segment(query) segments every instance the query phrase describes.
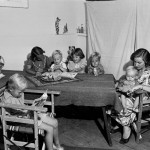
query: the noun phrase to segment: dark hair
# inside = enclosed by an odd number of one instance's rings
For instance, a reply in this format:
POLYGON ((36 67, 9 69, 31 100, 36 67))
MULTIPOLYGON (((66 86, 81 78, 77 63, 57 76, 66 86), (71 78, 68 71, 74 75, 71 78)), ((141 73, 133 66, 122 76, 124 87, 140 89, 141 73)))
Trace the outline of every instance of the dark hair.
POLYGON ((74 55, 79 56, 82 60, 85 56, 81 48, 77 48, 73 51, 72 56, 74 55))
POLYGON ((137 49, 134 53, 132 53, 130 58, 133 62, 135 58, 140 57, 142 58, 145 63, 146 68, 148 66, 150 66, 150 55, 149 51, 143 48, 139 48, 141 49, 137 49))
POLYGON ((31 51, 31 54, 30 59, 33 61, 35 61, 37 57, 37 55, 40 55, 46 52, 41 48, 37 46, 35 47, 33 47, 31 51))

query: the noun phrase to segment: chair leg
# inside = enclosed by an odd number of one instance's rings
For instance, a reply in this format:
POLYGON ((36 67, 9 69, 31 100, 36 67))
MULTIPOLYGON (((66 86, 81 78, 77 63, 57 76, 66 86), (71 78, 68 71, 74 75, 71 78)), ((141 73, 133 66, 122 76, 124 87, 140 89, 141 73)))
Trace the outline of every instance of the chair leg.
POLYGON ((110 146, 112 146, 112 142, 110 134, 110 129, 109 128, 108 121, 106 113, 106 111, 105 107, 102 107, 103 115, 104 119, 104 123, 107 136, 108 140, 109 147, 110 146))

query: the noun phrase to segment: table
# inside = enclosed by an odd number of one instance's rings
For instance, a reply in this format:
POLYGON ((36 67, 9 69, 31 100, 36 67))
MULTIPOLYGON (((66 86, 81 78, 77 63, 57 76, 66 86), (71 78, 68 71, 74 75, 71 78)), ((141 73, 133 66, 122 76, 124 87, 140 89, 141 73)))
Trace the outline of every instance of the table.
MULTIPOLYGON (((60 84, 57 84, 49 86, 36 87, 33 83, 29 81, 29 88, 38 89, 47 89, 55 91, 61 91, 61 95, 60 96, 55 98, 55 105, 60 106, 64 106, 74 104, 72 105, 80 106, 84 106, 101 107, 103 112, 104 122, 108 139, 108 144, 112 147, 112 143, 109 130, 108 122, 106 114, 105 106, 109 105, 113 105, 115 104, 116 94, 114 80, 114 78, 112 74, 107 74, 96 77, 92 75, 84 74, 79 74, 75 77, 81 80, 78 81, 60 84)), ((9 77, 10 76, 16 72, 22 74, 26 76, 27 74, 22 71, 3 70, 3 74, 7 75, 4 78, 0 79, 0 88, 4 86, 9 77)))

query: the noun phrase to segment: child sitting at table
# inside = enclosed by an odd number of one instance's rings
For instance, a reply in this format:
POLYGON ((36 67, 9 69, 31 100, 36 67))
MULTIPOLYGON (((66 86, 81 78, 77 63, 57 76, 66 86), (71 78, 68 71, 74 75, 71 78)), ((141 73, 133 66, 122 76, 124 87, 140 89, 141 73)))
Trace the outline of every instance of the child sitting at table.
POLYGON ((85 72, 85 68, 87 64, 85 60, 84 61, 85 56, 81 48, 77 48, 73 51, 72 55, 73 57, 73 61, 69 61, 68 63, 68 67, 67 65, 69 72, 86 73, 85 72))
POLYGON ((104 69, 102 65, 100 59, 101 61, 101 55, 97 52, 95 52, 91 54, 90 59, 90 65, 88 67, 88 74, 94 74, 96 76, 100 76, 98 75, 104 74, 104 69))
POLYGON ((48 71, 49 66, 51 66, 52 62, 52 60, 45 55, 44 56, 45 51, 41 48, 36 46, 37 47, 33 47, 32 51, 31 49, 31 54, 28 59, 25 66, 25 71, 30 74, 37 76, 41 76, 41 74, 47 71, 48 71))
POLYGON ((51 72, 66 72, 67 70, 67 68, 66 63, 63 62, 63 58, 62 53, 60 50, 55 50, 52 54, 52 59, 53 57, 54 64, 51 65, 50 69, 47 69, 51 72))
MULTIPOLYGON (((24 76, 17 73, 13 75, 8 79, 7 85, 2 98, 2 102, 11 104, 24 105, 24 91, 28 86, 27 80, 26 80, 24 76)), ((47 149, 48 150, 52 150, 55 146, 56 150, 63 150, 63 146, 62 148, 59 142, 58 131, 58 121, 54 118, 49 117, 46 113, 39 113, 38 116, 38 125, 39 129, 43 129, 45 132, 46 130, 45 141, 47 149), (53 143, 54 141, 54 145, 53 143)), ((11 116, 12 115, 15 113, 17 116, 17 112, 18 112, 20 116, 20 111, 22 115, 21 116, 27 116, 31 114, 29 111, 17 109, 18 110, 12 109, 7 109, 7 114, 8 112, 11 116)))

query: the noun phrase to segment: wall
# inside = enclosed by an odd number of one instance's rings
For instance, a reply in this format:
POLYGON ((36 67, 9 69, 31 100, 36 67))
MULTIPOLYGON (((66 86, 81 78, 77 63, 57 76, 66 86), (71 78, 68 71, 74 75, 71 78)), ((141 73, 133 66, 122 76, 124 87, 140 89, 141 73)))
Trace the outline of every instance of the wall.
POLYGON ((0 53, 4 58, 6 63, 4 69, 22 70, 23 68, 24 60, 26 60, 27 54, 31 51, 32 47, 36 46, 40 46, 46 51, 46 55, 50 56, 55 49, 59 49, 62 50, 64 56, 66 59, 67 55, 68 46, 72 46, 81 47, 86 54, 86 36, 79 36, 76 32, 77 27, 81 25, 81 24, 85 25, 85 17, 84 0, 29 0, 29 8, 25 9, 26 8, 20 8, 0 7, 0 48, 0 53), (61 19, 60 24, 60 35, 56 35, 55 30, 55 21, 58 16, 61 19), (67 22, 68 28, 68 33, 63 34, 63 27, 67 22))

